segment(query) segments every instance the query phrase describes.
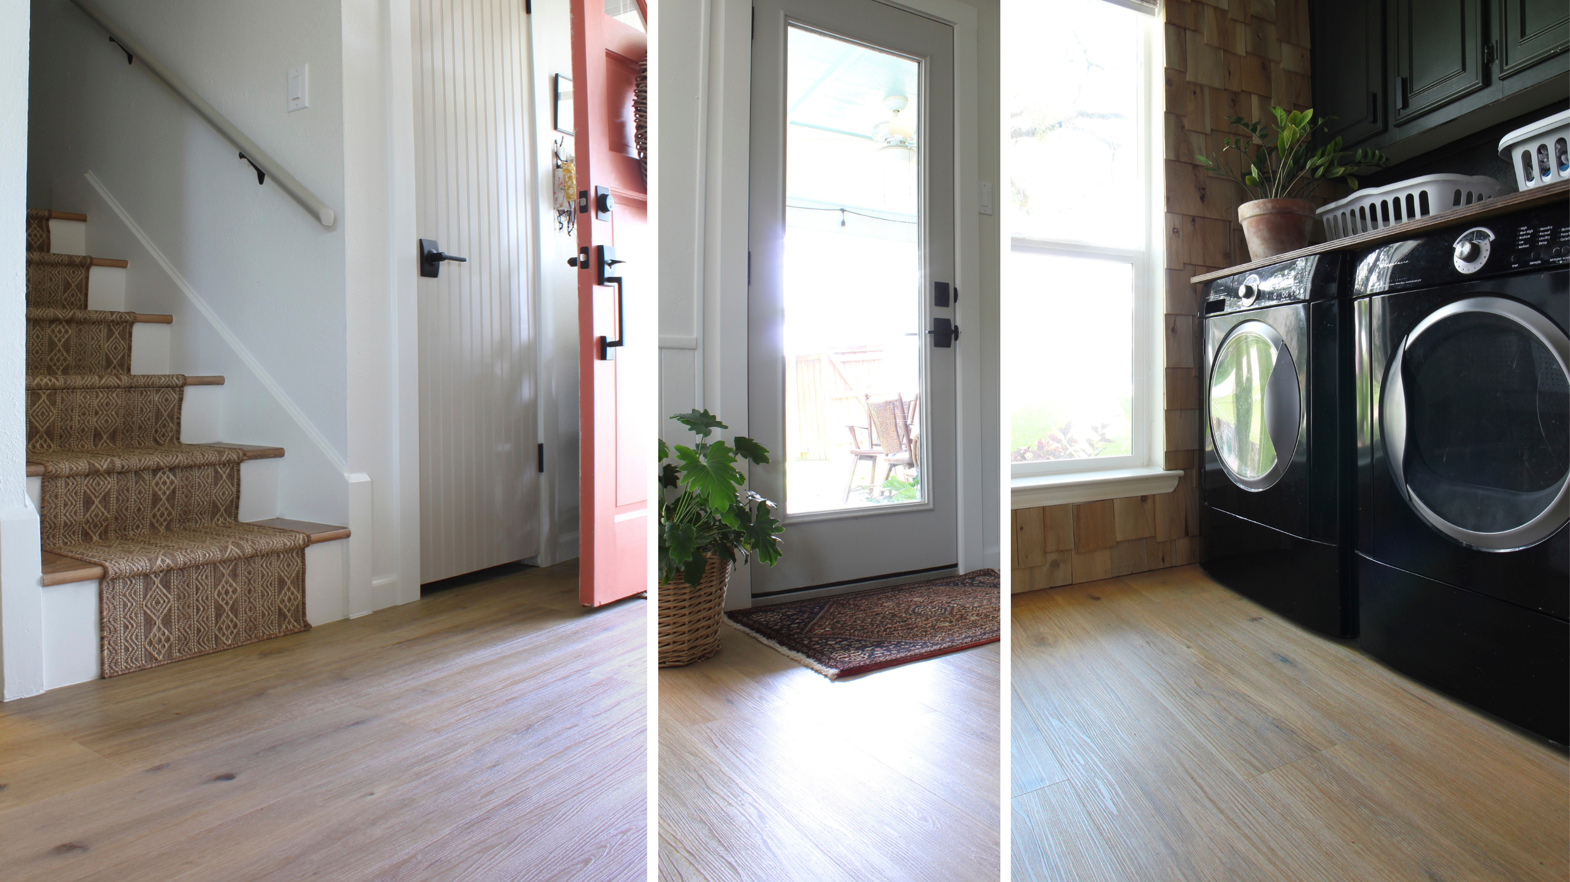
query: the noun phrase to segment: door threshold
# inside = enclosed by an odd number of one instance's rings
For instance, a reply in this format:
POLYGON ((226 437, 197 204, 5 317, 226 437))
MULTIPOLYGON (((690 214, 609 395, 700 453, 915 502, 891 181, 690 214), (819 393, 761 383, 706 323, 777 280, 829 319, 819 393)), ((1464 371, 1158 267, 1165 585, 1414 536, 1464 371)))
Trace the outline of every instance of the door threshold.
POLYGON ((752 606, 760 606, 810 599, 892 586, 946 576, 960 574, 956 563, 947 565, 887 574, 868 578, 825 583, 752 596, 752 606))

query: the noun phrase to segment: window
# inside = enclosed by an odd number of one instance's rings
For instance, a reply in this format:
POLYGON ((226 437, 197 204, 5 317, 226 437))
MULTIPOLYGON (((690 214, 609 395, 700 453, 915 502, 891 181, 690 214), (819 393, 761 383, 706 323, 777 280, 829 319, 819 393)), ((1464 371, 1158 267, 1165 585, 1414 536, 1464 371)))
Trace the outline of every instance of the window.
POLYGON ((1160 24, 1152 15, 1106 0, 1007 0, 1004 10, 1002 73, 1005 117, 1003 223, 1010 242, 1004 258, 1002 360, 1011 471, 1015 485, 1072 482, 1074 476, 1159 469, 1160 393, 1159 293, 1161 289, 1159 149, 1153 140, 1161 130, 1155 35, 1160 24))

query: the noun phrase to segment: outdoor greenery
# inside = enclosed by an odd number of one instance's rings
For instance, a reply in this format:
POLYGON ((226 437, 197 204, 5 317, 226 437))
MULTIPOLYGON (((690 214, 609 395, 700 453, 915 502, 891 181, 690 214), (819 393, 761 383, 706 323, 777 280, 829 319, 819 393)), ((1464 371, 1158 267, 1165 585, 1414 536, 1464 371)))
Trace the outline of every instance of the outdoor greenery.
POLYGON ((738 457, 758 465, 769 463, 768 451, 752 439, 738 436, 729 444, 719 438, 708 440, 713 431, 729 428, 706 409, 672 416, 698 437, 695 446, 668 446, 663 439, 659 441, 661 499, 659 518, 659 561, 661 583, 682 579, 693 587, 701 580, 709 555, 735 564, 739 552, 743 561, 753 554, 761 562, 772 567, 781 557, 783 528, 772 512, 776 504, 745 488, 745 478, 735 465, 738 457))
POLYGON ((1326 126, 1329 118, 1313 119, 1313 109, 1289 112, 1280 107, 1273 107, 1275 127, 1259 122, 1245 122, 1242 117, 1226 117, 1227 121, 1247 132, 1248 137, 1225 137, 1219 163, 1200 155, 1195 158, 1216 176, 1239 183, 1253 199, 1308 199, 1321 183, 1344 179, 1353 191, 1359 186, 1352 173, 1361 169, 1376 170, 1390 164, 1389 158, 1379 151, 1360 148, 1350 153, 1341 149, 1342 139, 1338 136, 1316 150, 1311 147, 1315 133, 1326 126))
POLYGON ((1131 434, 1132 416, 1131 399, 1126 397, 1119 401, 1124 418, 1116 427, 1111 423, 1091 424, 1064 418, 1047 407, 1024 407, 1013 410, 1010 416, 1010 461, 1016 463, 1126 455, 1131 454, 1131 434))

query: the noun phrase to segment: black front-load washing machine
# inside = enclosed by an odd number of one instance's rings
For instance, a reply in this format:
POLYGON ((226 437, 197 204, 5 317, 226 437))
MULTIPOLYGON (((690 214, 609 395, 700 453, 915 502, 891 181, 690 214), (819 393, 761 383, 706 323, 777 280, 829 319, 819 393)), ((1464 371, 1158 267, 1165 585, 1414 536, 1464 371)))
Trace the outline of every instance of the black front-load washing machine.
POLYGON ((1570 224, 1563 205, 1467 224, 1361 252, 1355 258, 1358 495, 1356 561, 1362 648, 1391 666, 1491 713, 1564 744, 1570 734, 1570 500, 1570 339, 1570 224))
POLYGON ((1303 258, 1212 282, 1206 287, 1202 322, 1204 455, 1201 495, 1202 530, 1206 545, 1205 570, 1221 583, 1308 627, 1333 636, 1351 636, 1357 631, 1356 606, 1349 573, 1353 474, 1350 457, 1351 326, 1343 299, 1346 261, 1341 254, 1303 258))

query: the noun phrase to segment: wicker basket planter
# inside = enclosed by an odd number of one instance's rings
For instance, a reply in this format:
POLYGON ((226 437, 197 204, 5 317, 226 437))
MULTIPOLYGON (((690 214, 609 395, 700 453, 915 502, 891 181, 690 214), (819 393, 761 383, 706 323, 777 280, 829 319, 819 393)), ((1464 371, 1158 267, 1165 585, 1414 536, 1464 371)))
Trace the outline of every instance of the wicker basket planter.
POLYGON ((664 583, 659 587, 658 604, 658 657, 660 668, 688 665, 713 656, 721 647, 720 631, 726 587, 732 569, 730 562, 710 556, 698 586, 690 586, 682 579, 664 583))

